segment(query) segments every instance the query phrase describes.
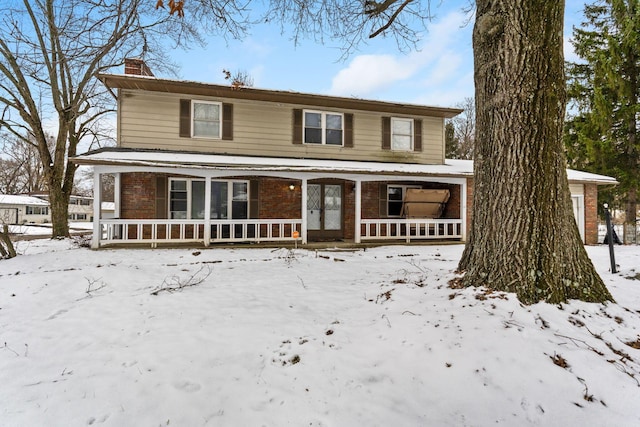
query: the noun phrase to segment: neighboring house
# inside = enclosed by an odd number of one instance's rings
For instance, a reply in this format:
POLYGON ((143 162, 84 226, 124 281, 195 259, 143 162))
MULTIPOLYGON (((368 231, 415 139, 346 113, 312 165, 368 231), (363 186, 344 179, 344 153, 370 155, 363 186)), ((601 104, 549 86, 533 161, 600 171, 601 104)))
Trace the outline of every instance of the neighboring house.
MULTIPOLYGON (((76 222, 91 222, 93 219, 93 198, 84 196, 72 195, 70 197, 68 208, 68 220, 76 222)), ((32 196, 39 198, 48 202, 49 198, 49 194, 35 194, 32 196)))
POLYGON ((21 195, 0 195, 0 224, 16 224, 39 223, 46 223, 51 221, 51 217, 48 202, 36 197, 21 195))
POLYGON ((70 221, 85 222, 87 221, 90 222, 93 220, 93 197, 77 196, 71 195, 69 203, 69 213, 68 211, 70 221))
MULTIPOLYGON (((283 241, 299 238, 304 243, 322 240, 368 241, 465 240, 469 230, 473 185, 472 162, 444 159, 444 120, 460 113, 459 109, 444 108, 229 86, 154 78, 141 60, 127 60, 125 75, 102 74, 98 77, 117 97, 118 146, 86 153, 73 159, 76 164, 94 166, 94 198, 100 201, 101 175, 115 175, 115 203, 113 218, 102 216, 94 203, 93 248, 109 244, 195 242, 201 243, 283 241)), ((598 185, 616 184, 613 178, 569 170, 569 176, 577 222, 586 243, 597 243, 596 207, 598 185)))

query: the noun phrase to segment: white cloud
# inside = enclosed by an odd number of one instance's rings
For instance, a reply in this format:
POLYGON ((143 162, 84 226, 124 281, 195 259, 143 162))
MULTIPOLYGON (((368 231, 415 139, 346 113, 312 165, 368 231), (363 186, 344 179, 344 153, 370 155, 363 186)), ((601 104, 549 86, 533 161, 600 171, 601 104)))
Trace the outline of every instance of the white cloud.
MULTIPOLYGON (((462 27, 467 16, 456 11, 446 15, 440 20, 430 25, 428 34, 421 44, 421 50, 405 55, 400 53, 386 54, 365 54, 356 56, 341 70, 333 77, 330 93, 334 95, 381 98, 381 92, 385 92, 383 98, 411 102, 415 102, 415 98, 424 96, 421 91, 441 91, 449 87, 457 86, 457 79, 472 66, 471 27, 462 27)), ((465 96, 472 96, 473 90, 471 85, 471 93, 467 93, 465 96)), ((465 97, 461 96, 456 102, 460 101, 465 97)))
POLYGON ((425 90, 410 101, 417 104, 447 107, 452 107, 464 101, 465 98, 474 96, 474 77, 473 70, 470 71, 465 69, 465 73, 458 76, 455 81, 445 85, 440 85, 430 90, 425 90))
POLYGON ((430 86, 448 84, 452 76, 457 74, 463 62, 463 60, 460 55, 452 52, 445 52, 437 61, 429 72, 426 80, 429 87, 430 86))
POLYGON ((365 96, 376 90, 384 88, 399 80, 403 80, 410 77, 414 74, 416 66, 407 58, 397 58, 391 55, 360 55, 352 60, 348 67, 339 71, 333 79, 332 85, 330 93, 334 95, 353 96, 365 96))

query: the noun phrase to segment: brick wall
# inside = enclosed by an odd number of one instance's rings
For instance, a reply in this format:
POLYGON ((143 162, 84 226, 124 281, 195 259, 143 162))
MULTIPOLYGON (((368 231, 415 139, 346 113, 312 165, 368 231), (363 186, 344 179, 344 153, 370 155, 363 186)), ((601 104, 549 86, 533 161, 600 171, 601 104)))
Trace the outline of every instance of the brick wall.
POLYGON ((584 201, 585 207, 584 211, 585 215, 585 243, 589 245, 598 244, 598 229, 597 206, 598 203, 597 198, 597 184, 584 184, 584 201))
POLYGON ((467 240, 471 231, 472 219, 473 196, 474 190, 474 183, 473 178, 467 178, 467 216, 466 220, 467 240))
POLYGON ((301 181, 273 178, 261 178, 259 185, 259 219, 275 219, 279 218, 288 219, 294 219, 301 218, 301 181), (293 191, 289 189, 290 184, 296 185, 293 191))
POLYGON ((152 173, 123 173, 121 176, 121 213, 120 217, 123 219, 153 219, 156 215, 156 175, 152 173))

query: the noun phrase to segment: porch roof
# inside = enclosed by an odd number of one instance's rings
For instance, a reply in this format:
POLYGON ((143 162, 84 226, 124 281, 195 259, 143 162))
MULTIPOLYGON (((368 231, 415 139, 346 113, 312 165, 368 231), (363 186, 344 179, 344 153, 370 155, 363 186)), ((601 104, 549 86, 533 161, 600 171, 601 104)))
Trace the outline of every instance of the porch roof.
MULTIPOLYGON (((72 158, 73 162, 79 165, 91 165, 130 166, 176 168, 252 171, 301 172, 326 172, 349 174, 457 177, 473 177, 473 160, 446 159, 444 164, 429 165, 425 164, 392 163, 376 162, 268 157, 227 155, 202 153, 113 148, 107 148, 86 153, 72 158)), ((574 182, 595 183, 601 185, 614 185, 618 183, 615 178, 576 170, 567 169, 569 181, 574 182)))

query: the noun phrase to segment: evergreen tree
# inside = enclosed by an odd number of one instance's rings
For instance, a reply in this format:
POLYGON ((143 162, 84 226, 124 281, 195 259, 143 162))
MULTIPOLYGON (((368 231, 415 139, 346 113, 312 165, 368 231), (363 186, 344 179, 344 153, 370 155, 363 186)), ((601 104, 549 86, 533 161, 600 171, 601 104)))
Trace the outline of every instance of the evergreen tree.
POLYGON ((640 72, 640 0, 603 0, 585 6, 585 20, 579 28, 574 28, 573 43, 576 53, 583 61, 567 64, 568 96, 575 113, 567 122, 565 128, 565 144, 570 165, 597 173, 614 175, 621 185, 612 191, 618 200, 611 201, 625 208, 625 224, 635 229, 638 190, 640 186, 640 145, 639 132, 640 108, 638 101, 640 94, 638 79, 640 72))
POLYGON ((455 129, 453 123, 448 119, 445 125, 445 158, 454 159, 458 159, 458 148, 459 142, 455 135, 455 129))

